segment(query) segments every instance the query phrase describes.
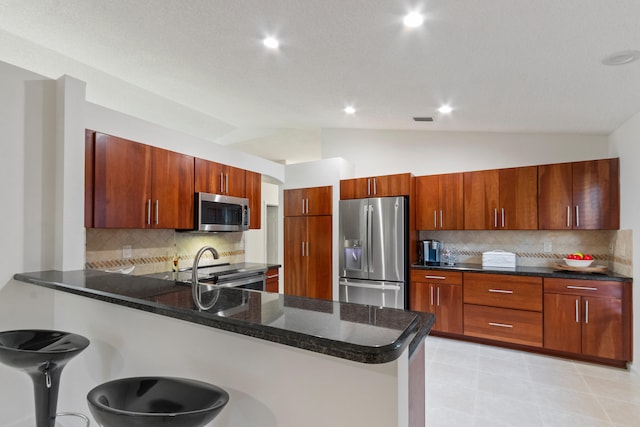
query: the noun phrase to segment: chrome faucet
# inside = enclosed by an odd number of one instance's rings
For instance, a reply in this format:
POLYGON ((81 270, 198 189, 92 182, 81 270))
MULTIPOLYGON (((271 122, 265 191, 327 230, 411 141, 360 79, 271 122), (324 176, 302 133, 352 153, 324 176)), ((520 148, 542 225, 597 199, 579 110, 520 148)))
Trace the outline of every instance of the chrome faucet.
POLYGON ((192 294, 193 300, 197 308, 201 310, 207 310, 213 307, 213 305, 217 302, 218 296, 218 292, 212 301, 206 305, 202 303, 202 291, 198 279, 198 267, 200 259, 205 252, 210 251, 215 259, 219 259, 219 255, 215 248, 208 246, 203 246, 197 253, 195 257, 193 262, 192 273, 192 294))

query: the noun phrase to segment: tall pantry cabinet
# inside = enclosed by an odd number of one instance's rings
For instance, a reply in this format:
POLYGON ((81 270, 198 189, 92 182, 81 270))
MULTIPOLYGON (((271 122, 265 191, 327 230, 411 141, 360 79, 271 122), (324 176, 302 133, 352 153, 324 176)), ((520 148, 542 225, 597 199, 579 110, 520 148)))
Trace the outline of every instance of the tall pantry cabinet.
POLYGON ((331 300, 332 296, 332 186, 284 190, 284 294, 331 300))

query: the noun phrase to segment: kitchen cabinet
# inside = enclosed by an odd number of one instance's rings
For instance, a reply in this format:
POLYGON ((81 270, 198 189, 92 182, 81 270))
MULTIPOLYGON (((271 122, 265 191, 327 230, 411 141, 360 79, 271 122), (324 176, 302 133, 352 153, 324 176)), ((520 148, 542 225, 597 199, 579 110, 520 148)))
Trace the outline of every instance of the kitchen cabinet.
POLYGON ((323 186, 321 187, 314 187, 284 190, 284 216, 303 216, 326 215, 332 215, 332 186, 323 186))
POLYGON ((231 196, 236 197, 246 197, 245 192, 246 191, 245 184, 246 177, 245 170, 207 160, 195 158, 195 192, 201 192, 231 196))
POLYGON ((271 268, 266 271, 265 290, 267 292, 279 293, 279 268, 271 268))
POLYGON ((538 183, 536 166, 469 172, 465 172, 463 177, 464 217, 464 228, 468 230, 533 230, 538 228, 537 187, 538 183))
POLYGON ((99 228, 151 228, 192 229, 194 220, 193 204, 194 161, 193 157, 96 132, 93 136, 93 226, 99 228))
POLYGON ((595 357, 623 361, 631 361, 631 284, 627 282, 618 282, 544 278, 544 348, 595 357))
POLYGON ((463 273, 464 289, 463 295, 464 309, 464 335, 468 336, 536 347, 542 347, 543 339, 543 302, 542 295, 543 289, 542 278, 538 277, 496 274, 476 273, 463 273))
POLYGON ((462 273, 436 270, 412 269, 409 293, 409 304, 410 310, 434 313, 437 318, 431 331, 455 334, 463 334, 463 296, 462 273))
POLYGON ((249 171, 245 171, 245 197, 249 198, 250 220, 249 229, 261 229, 261 218, 262 198, 261 194, 262 182, 262 176, 260 173, 249 171))
POLYGON ((363 178, 349 179, 340 181, 340 200, 373 197, 402 196, 411 196, 411 186, 412 174, 408 173, 398 174, 363 178))
POLYGON ((284 294, 331 300, 332 296, 332 216, 328 215, 318 215, 316 216, 293 216, 284 218, 284 294))
POLYGON ((463 191, 463 174, 459 173, 447 174, 416 177, 415 187, 416 201, 416 229, 421 230, 464 230, 464 221, 463 208, 464 204, 463 191))
POLYGON ((618 158, 538 166, 538 185, 539 189, 538 204, 539 228, 546 230, 560 230, 581 229, 585 230, 606 229, 618 229, 620 213, 619 198, 619 160, 618 158))

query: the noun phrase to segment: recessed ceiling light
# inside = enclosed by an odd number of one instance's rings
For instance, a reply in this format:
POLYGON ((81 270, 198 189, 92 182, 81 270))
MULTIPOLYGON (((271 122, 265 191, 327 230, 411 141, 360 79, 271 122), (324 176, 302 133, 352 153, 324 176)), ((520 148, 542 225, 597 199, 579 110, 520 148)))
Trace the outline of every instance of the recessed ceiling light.
POLYGON ((438 111, 442 114, 448 114, 452 112, 452 108, 448 105, 444 105, 439 108, 438 107, 438 111))
POLYGON ((411 12, 404 16, 403 22, 405 26, 413 28, 421 26, 424 22, 424 16, 421 14, 417 12, 411 12))
POLYGON ((276 49, 279 47, 279 43, 278 40, 272 37, 267 37, 263 39, 263 42, 264 46, 265 46, 272 49, 276 49))
POLYGON ((346 106, 343 111, 347 114, 354 114, 356 111, 354 107, 352 106, 346 106))
POLYGON ((612 66, 615 65, 624 65, 632 62, 640 58, 640 51, 636 50, 627 50, 625 51, 617 52, 609 55, 605 57, 602 61, 603 64, 612 66))

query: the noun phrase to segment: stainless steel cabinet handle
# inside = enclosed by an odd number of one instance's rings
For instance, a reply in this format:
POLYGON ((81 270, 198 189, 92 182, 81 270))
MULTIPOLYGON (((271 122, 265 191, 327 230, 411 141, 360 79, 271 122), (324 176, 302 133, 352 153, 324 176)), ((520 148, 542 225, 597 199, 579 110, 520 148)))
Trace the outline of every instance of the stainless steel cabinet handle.
POLYGON ((509 290, 493 289, 489 289, 488 292, 493 293, 509 294, 513 294, 513 290, 509 290))
POLYGON ((581 290, 596 291, 599 289, 596 287, 588 287, 571 285, 567 285, 566 288, 568 289, 581 290))
POLYGON ((306 245, 306 256, 309 257, 309 243, 307 240, 306 245))
POLYGON ((305 212, 305 200, 303 199, 301 199, 301 213, 304 214, 305 212))
POLYGON ((497 218, 497 208, 494 208, 494 228, 497 228, 498 227, 497 218))
POLYGON ((580 225, 579 207, 577 204, 575 208, 576 212, 576 227, 579 227, 580 225))
POLYGON ((271 279, 280 277, 279 276, 279 274, 276 274, 272 275, 268 275, 267 274, 266 279, 271 279))
POLYGON ((434 305, 434 297, 433 286, 430 286, 430 305, 434 305))
POLYGON ((434 224, 434 229, 435 229, 439 228, 437 226, 437 213, 435 209, 434 211, 434 218, 433 216, 434 224))
POLYGON ((367 178, 367 195, 371 195, 371 178, 367 178))
POLYGON ((225 192, 228 193, 229 191, 229 181, 228 174, 229 173, 225 174, 225 192))
POLYGON ((147 214, 147 224, 150 225, 151 223, 151 199, 148 199, 147 214))
POLYGON ((505 209, 503 208, 501 208, 501 216, 502 228, 505 228, 505 209))
POLYGON ((306 205, 305 207, 307 215, 309 212, 309 200, 307 197, 306 201, 306 205))
POLYGON ((441 276, 425 275, 425 279, 432 279, 441 280, 445 280, 446 278, 445 276, 441 276))
POLYGON ((220 174, 220 190, 221 194, 224 193, 224 174, 222 171, 220 174))
POLYGON ((437 306, 440 306, 440 289, 438 286, 437 291, 437 306))
POLYGON ((444 228, 443 225, 443 210, 440 210, 440 227, 441 229, 444 228))
POLYGON ((578 323, 580 322, 579 317, 579 299, 576 299, 575 302, 575 322, 578 323))
POLYGON ((373 194, 376 195, 377 195, 377 182, 375 176, 373 179, 373 194))
POLYGON ((589 304, 588 300, 585 300, 585 324, 588 324, 589 322, 589 304))
POLYGON ((487 323, 491 326, 501 327, 506 328, 513 328, 513 325, 500 323, 491 322, 487 323))
POLYGON ((302 241, 301 244, 302 245, 301 248, 301 256, 304 257, 305 255, 305 250, 304 241, 302 241))
POLYGON ((571 228, 571 210, 570 206, 567 206, 567 228, 571 228))
POLYGON ((156 216, 155 224, 158 225, 159 223, 159 201, 157 198, 155 205, 155 218, 156 216))

